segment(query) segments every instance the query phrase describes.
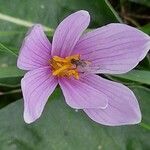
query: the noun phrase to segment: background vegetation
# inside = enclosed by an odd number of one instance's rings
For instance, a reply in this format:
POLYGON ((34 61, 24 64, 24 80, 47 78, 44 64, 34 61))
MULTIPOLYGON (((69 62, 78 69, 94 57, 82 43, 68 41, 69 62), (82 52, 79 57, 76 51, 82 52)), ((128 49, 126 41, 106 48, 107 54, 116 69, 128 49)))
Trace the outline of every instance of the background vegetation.
POLYGON ((123 83, 133 90, 139 101, 143 117, 141 124, 137 125, 117 127, 109 127, 98 124, 92 121, 81 111, 77 112, 65 104, 62 94, 59 87, 49 99, 43 114, 39 120, 32 124, 28 125, 24 123, 22 115, 23 111, 23 103, 20 85, 20 80, 24 74, 24 72, 16 68, 16 60, 21 43, 29 27, 34 23, 40 23, 44 25, 46 33, 50 40, 56 27, 64 17, 77 10, 84 9, 90 12, 92 19, 90 26, 90 29, 99 27, 109 23, 116 22, 125 23, 138 28, 148 34, 150 34, 150 0, 69 0, 0 0, 0 150, 82 150, 150 150, 150 144, 149 140, 150 136, 150 108, 150 55, 148 54, 146 58, 132 71, 126 74, 122 75, 111 76, 105 75, 105 78, 123 83))

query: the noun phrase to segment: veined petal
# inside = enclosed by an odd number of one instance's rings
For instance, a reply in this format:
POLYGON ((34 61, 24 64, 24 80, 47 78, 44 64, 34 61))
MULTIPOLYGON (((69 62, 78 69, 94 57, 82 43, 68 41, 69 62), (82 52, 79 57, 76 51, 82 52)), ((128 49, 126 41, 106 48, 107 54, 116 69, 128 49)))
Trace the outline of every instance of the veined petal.
POLYGON ((80 38, 75 47, 73 53, 80 53, 83 59, 91 61, 90 70, 91 72, 98 73, 103 73, 116 74, 125 73, 129 71, 135 67, 146 55, 148 51, 150 48, 150 37, 144 33, 137 29, 124 24, 113 23, 97 29, 88 33, 85 34, 80 38))
POLYGON ((36 69, 25 74, 25 75, 21 81, 21 85, 23 94, 24 102, 24 119, 26 123, 30 123, 34 121, 40 117, 48 98, 54 90, 58 83, 55 77, 51 75, 51 71, 50 71, 49 67, 46 67, 42 68, 36 69))
POLYGON ((75 45, 80 37, 82 33, 87 27, 89 25, 90 19, 89 13, 86 11, 82 10, 74 13, 69 16, 62 21, 57 28, 54 34, 52 45, 52 56, 56 56, 55 55, 62 57, 65 57, 70 55, 75 45))
POLYGON ((96 75, 90 75, 88 76, 84 76, 81 80, 82 82, 82 80, 90 86, 98 90, 103 92, 108 98, 108 107, 107 105, 106 109, 84 109, 85 113, 93 120, 99 123, 104 125, 115 126, 131 124, 136 124, 140 122, 141 120, 141 114, 138 102, 135 96, 131 90, 125 86, 119 83, 116 83, 102 78, 96 75))
POLYGON ((50 58, 51 48, 51 44, 44 33, 42 26, 40 24, 36 24, 28 31, 27 35, 24 40, 21 48, 20 51, 17 63, 18 68, 25 70, 31 70, 36 69, 40 67, 46 66, 48 65, 48 61, 50 58))
POLYGON ((100 91, 96 89, 91 86, 88 85, 88 83, 84 83, 84 81, 77 80, 73 78, 70 79, 64 78, 60 79, 58 80, 60 81, 58 81, 62 90, 67 104, 71 107, 76 109, 91 108, 98 108, 105 109, 107 106, 107 96, 105 95, 100 91))

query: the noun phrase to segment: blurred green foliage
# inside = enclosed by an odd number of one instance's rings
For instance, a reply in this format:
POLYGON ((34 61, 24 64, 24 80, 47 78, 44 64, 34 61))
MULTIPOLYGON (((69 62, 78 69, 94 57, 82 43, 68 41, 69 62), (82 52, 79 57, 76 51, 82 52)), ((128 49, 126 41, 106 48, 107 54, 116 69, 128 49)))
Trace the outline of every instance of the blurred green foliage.
POLYGON ((135 125, 120 127, 108 127, 100 125, 95 123, 91 120, 83 113, 81 111, 77 112, 73 109, 69 108, 65 102, 59 89, 56 89, 55 93, 50 97, 43 114, 41 118, 33 124, 29 125, 25 124, 23 120, 22 114, 23 110, 23 102, 24 101, 20 100, 0 110, 0 121, 1 119, 0 128, 0 141, 2 150, 39 150, 43 149, 46 150, 50 149, 55 150, 97 150, 101 149, 108 150, 149 150, 150 144, 148 140, 150 127, 146 124, 150 123, 149 116, 149 107, 150 103, 149 99, 150 95, 150 90, 142 87, 134 86, 132 88, 137 96, 139 100, 143 115, 143 123, 140 125, 135 125))

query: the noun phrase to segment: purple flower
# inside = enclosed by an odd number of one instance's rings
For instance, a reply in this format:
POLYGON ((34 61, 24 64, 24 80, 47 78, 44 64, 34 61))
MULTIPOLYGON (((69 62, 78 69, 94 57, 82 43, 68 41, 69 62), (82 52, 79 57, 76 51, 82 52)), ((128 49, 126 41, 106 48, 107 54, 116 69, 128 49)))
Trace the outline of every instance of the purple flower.
POLYGON ((41 25, 37 24, 29 31, 22 45, 17 64, 19 68, 28 71, 22 79, 21 84, 24 100, 24 119, 26 123, 30 123, 39 118, 48 99, 58 84, 59 84, 63 92, 67 104, 74 109, 81 109, 93 120, 99 123, 106 125, 114 126, 118 125, 135 124, 141 122, 141 114, 138 102, 135 96, 131 90, 122 84, 107 80, 97 75, 102 73, 113 74, 119 74, 128 72, 136 66, 146 55, 150 47, 150 37, 137 29, 124 24, 115 23, 107 25, 87 33, 83 33, 89 24, 90 20, 89 12, 82 10, 72 14, 62 21, 57 28, 54 34, 52 45, 51 44, 44 33, 41 25))

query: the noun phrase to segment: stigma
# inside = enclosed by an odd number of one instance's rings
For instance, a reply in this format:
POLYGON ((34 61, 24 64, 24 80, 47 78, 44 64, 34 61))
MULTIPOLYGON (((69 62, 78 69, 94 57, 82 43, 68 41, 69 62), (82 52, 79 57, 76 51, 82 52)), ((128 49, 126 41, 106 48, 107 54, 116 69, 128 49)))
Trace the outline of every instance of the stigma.
POLYGON ((50 60, 50 65, 52 70, 52 74, 53 76, 62 77, 68 77, 66 78, 74 77, 75 79, 79 79, 79 73, 77 67, 78 67, 75 62, 80 62, 80 55, 78 54, 76 55, 74 55, 63 58, 58 56, 53 56, 50 60))

